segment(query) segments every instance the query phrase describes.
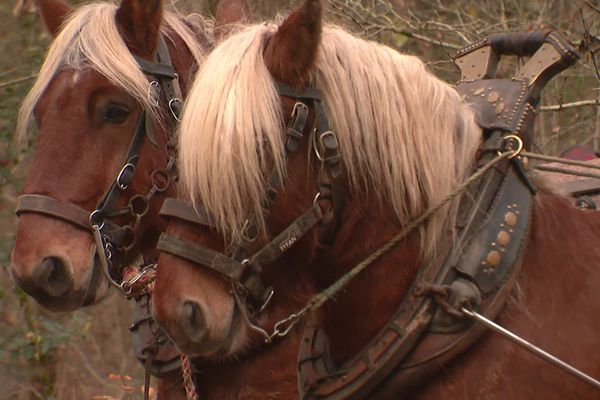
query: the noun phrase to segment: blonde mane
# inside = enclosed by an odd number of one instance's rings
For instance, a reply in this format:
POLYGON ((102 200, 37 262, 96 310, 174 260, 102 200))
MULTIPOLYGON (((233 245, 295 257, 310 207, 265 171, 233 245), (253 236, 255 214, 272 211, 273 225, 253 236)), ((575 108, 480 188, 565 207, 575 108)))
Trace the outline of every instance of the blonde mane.
MULTIPOLYGON (((382 45, 357 38, 339 28, 327 27, 324 31, 317 61, 317 85, 323 93, 324 102, 333 130, 337 134, 348 179, 354 193, 372 193, 393 209, 400 225, 415 218, 450 192, 469 172, 481 135, 470 110, 452 87, 433 76, 418 58, 401 54, 382 45)), ((264 230, 264 215, 260 204, 266 190, 267 165, 273 165, 281 175, 285 175, 283 122, 280 107, 280 100, 262 55, 265 41, 277 28, 272 25, 255 25, 226 40, 207 57, 189 96, 180 129, 180 170, 182 182, 194 200, 212 213, 226 237, 234 241, 239 240, 244 222, 249 215, 256 214, 259 227, 264 230)), ((425 253, 432 254, 441 232, 458 211, 456 203, 432 218, 421 233, 425 253)))
MULTIPOLYGON (((64 24, 60 32, 53 41, 50 46, 35 83, 22 104, 18 117, 16 135, 18 142, 24 139, 34 108, 58 71, 62 69, 83 70, 94 70, 107 78, 110 82, 124 90, 136 99, 153 118, 158 117, 158 110, 148 95, 149 82, 125 44, 115 20, 115 15, 118 5, 109 3, 94 3, 78 7, 64 24)), ((161 30, 168 42, 171 31, 177 34, 184 41, 199 66, 206 55, 192 31, 184 22, 181 16, 165 11, 163 15, 163 23, 161 30)), ((207 23, 205 30, 208 34, 211 30, 207 23)))

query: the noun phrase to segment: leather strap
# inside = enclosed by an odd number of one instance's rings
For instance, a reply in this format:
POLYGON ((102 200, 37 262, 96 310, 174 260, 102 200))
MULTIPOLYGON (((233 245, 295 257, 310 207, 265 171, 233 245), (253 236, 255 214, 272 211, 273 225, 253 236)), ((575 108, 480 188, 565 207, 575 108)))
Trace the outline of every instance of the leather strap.
MULTIPOLYGON (((17 216, 27 213, 35 213, 61 219, 68 222, 81 229, 91 232, 90 217, 90 212, 80 207, 73 204, 60 201, 52 197, 38 194, 27 194, 19 197, 15 212, 17 216)), ((105 221, 106 228, 117 241, 122 241, 125 234, 119 226, 109 221, 105 221)))
POLYGON ((177 256, 209 268, 228 278, 236 281, 240 279, 245 269, 244 265, 223 254, 197 244, 193 242, 167 233, 162 233, 157 245, 157 249, 177 256))
POLYGON ((159 215, 167 217, 177 218, 191 223, 209 227, 215 227, 215 225, 206 211, 202 208, 195 209, 191 204, 183 200, 172 198, 167 198, 163 203, 159 215))
POLYGON ((599 193, 600 191, 600 180, 595 178, 587 178, 589 179, 584 179, 573 181, 564 182, 559 184, 559 188, 564 191, 573 196, 579 196, 581 195, 599 193))
POLYGON ((33 194, 28 195, 23 195, 19 197, 15 212, 17 216, 21 216, 21 214, 31 212, 61 219, 71 223, 76 226, 87 231, 91 231, 91 226, 89 220, 90 212, 82 208, 71 203, 62 202, 54 198, 48 196, 33 194))

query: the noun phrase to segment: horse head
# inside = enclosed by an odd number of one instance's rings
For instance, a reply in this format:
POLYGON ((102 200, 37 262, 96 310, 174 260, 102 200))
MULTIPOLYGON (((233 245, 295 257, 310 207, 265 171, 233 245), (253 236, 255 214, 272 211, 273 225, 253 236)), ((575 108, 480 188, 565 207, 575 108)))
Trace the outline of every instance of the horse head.
MULTIPOLYGON (((427 207, 445 196, 468 172, 481 135, 470 112, 453 89, 429 73, 419 59, 355 37, 336 27, 322 27, 320 2, 308 0, 280 25, 254 25, 224 41, 207 59, 193 87, 180 128, 180 171, 182 190, 203 217, 194 224, 173 216, 159 244, 160 255, 154 305, 154 317, 171 335, 182 351, 207 357, 237 356, 286 333, 300 317, 297 313, 315 291, 329 286, 427 207)), ((343 321, 345 326, 360 327, 352 336, 337 328, 335 355, 344 360, 386 322, 406 289, 420 262, 434 255, 441 235, 457 211, 454 203, 415 234, 378 261, 323 311, 328 324, 343 321), (390 279, 400 284, 390 288, 390 279)))
POLYGON ((23 104, 16 133, 23 139, 30 119, 35 119, 38 127, 38 140, 17 212, 20 217, 11 266, 12 275, 19 286, 45 307, 55 310, 70 310, 100 301, 106 292, 107 282, 119 278, 122 267, 141 255, 148 260, 154 258, 154 245, 165 224, 156 216, 164 197, 175 193, 173 185, 175 164, 172 136, 180 103, 190 80, 212 42, 209 24, 200 18, 185 18, 164 10, 161 1, 123 0, 119 6, 108 3, 93 3, 74 9, 61 0, 41 0, 40 6, 41 17, 54 38, 37 80, 23 104), (100 273, 101 255, 110 262, 106 276, 100 273), (99 228, 100 243, 91 232, 94 225, 99 228))

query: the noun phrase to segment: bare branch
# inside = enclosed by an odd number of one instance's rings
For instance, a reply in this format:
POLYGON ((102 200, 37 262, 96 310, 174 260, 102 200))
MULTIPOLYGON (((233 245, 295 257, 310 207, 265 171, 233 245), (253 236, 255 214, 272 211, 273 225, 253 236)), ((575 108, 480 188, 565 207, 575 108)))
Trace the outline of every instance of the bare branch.
POLYGON ((580 101, 555 105, 543 106, 538 109, 541 111, 561 111, 567 109, 588 106, 600 106, 600 100, 584 100, 580 101))
POLYGON ((31 80, 36 78, 38 74, 34 74, 32 75, 15 79, 1 83, 0 84, 0 88, 2 88, 17 84, 31 80))

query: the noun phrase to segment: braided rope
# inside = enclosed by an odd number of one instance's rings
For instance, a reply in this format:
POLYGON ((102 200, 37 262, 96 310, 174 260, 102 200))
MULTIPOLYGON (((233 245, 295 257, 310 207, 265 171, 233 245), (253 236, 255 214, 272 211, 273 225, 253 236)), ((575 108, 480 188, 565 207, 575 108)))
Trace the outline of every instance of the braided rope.
POLYGON ((346 286, 356 276, 380 257, 391 249, 418 227, 425 222, 434 214, 463 192, 470 185, 479 179, 489 170, 502 160, 515 156, 515 151, 508 151, 500 154, 486 164, 477 171, 461 184, 459 185, 443 199, 435 205, 431 207, 418 217, 407 225, 403 230, 384 245, 366 258, 338 280, 326 289, 312 298, 310 302, 305 307, 295 314, 295 321, 299 320, 305 314, 315 311, 332 298, 346 286))
POLYGON ((183 378, 183 382, 186 393, 186 400, 199 400, 196 389, 193 379, 192 370, 191 364, 189 359, 184 353, 180 353, 181 366, 183 378))

